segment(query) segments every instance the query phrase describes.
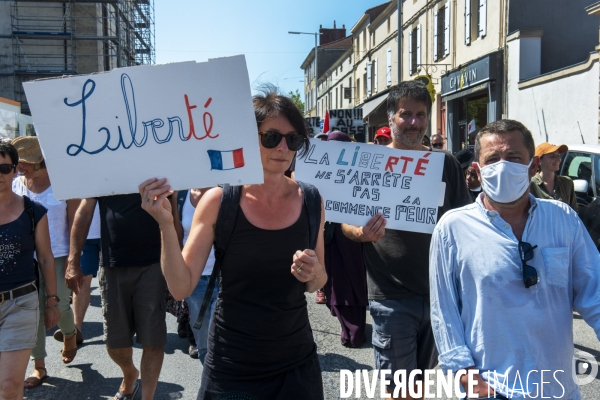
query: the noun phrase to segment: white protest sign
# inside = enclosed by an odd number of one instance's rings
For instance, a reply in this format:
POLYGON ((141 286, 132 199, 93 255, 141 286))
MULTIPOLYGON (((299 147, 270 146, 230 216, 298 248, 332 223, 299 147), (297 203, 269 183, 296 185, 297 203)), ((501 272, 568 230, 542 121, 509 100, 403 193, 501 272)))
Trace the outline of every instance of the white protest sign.
POLYGON ((361 107, 360 109, 339 109, 329 110, 330 132, 336 131, 340 131, 350 135, 364 135, 365 131, 365 125, 363 119, 363 111, 361 107))
POLYGON ((203 63, 187 62, 163 65, 120 68, 106 73, 35 81, 23 84, 25 89, 55 195, 59 199, 82 198, 138 192, 138 184, 151 177, 166 177, 173 190, 214 186, 221 183, 240 184, 263 183, 263 174, 258 145, 257 130, 245 58, 240 56, 209 60, 203 63))
MULTIPOLYGON (((350 135, 365 135, 365 125, 363 119, 363 109, 334 109, 332 110, 328 110, 329 120, 329 132, 340 131, 350 135)), ((324 121, 317 117, 306 117, 305 119, 310 137, 311 136, 315 136, 323 132, 322 126, 323 128, 324 121)))
POLYGON ((302 157, 297 157, 295 169, 295 179, 316 185, 324 201, 327 221, 364 226, 369 219, 378 212, 382 213, 387 220, 386 228, 425 233, 432 233, 437 221, 438 206, 443 202, 443 189, 445 185, 441 182, 445 155, 441 152, 407 151, 360 143, 312 140, 310 150, 302 157))

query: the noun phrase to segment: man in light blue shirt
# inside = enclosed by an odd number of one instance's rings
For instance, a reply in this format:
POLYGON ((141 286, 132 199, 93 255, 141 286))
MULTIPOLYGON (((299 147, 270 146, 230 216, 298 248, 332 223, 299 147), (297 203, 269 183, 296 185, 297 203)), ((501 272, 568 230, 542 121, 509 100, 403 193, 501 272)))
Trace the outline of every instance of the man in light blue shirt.
MULTIPOLYGON (((476 138, 474 167, 480 177, 484 191, 473 204, 447 212, 438 223, 432 237, 430 253, 431 318, 442 370, 476 369, 474 392, 481 398, 544 398, 580 399, 581 395, 574 379, 572 310, 578 311, 600 339, 600 256, 585 228, 575 212, 567 205, 558 201, 535 199, 529 192, 529 180, 536 171, 539 161, 534 155, 534 143, 530 132, 518 121, 500 120, 483 127, 476 138)), ((467 377, 460 379, 466 392, 467 377)))

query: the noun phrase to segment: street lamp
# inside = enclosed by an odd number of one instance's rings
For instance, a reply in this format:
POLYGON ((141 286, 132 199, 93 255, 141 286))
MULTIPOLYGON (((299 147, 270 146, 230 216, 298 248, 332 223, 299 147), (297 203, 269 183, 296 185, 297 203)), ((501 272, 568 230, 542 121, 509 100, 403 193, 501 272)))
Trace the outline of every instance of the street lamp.
POLYGON ((303 32, 297 32, 289 31, 288 34, 294 34, 298 35, 302 34, 309 35, 314 35, 315 39, 315 87, 314 85, 315 91, 315 113, 318 118, 317 100, 318 98, 317 92, 318 88, 318 62, 317 64, 318 58, 318 37, 320 34, 320 32, 311 33, 303 32))

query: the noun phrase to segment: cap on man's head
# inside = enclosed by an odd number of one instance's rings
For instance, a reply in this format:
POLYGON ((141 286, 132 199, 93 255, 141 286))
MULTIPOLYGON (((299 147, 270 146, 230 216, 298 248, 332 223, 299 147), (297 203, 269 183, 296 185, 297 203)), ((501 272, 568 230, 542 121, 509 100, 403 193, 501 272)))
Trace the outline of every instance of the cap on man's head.
POLYGON ((391 139, 391 129, 388 127, 384 126, 384 127, 379 128, 376 132, 375 138, 380 137, 387 137, 385 138, 391 139))
POLYGON ((568 151, 568 147, 565 144, 557 146, 547 142, 543 142, 536 147, 535 152, 535 156, 540 157, 544 155, 558 151, 560 155, 561 154, 564 153, 568 151))
POLYGON ((463 169, 464 169, 472 165, 472 163, 474 160, 474 153, 471 149, 465 148, 456 153, 455 157, 458 161, 463 169))

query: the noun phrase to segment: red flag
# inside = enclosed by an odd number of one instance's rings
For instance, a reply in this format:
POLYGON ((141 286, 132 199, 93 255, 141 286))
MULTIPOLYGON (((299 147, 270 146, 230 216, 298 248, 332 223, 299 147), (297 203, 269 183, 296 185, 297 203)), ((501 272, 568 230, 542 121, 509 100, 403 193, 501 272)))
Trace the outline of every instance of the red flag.
POLYGON ((326 113, 324 118, 323 133, 329 133, 330 126, 329 123, 329 113, 327 109, 326 108, 326 113))

